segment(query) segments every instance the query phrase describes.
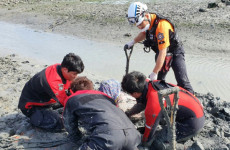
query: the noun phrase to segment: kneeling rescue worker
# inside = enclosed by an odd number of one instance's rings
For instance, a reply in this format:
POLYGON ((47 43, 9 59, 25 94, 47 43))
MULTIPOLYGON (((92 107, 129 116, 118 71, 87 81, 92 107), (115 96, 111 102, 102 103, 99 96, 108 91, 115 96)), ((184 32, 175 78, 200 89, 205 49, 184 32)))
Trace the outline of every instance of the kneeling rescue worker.
POLYGON ((26 116, 30 119, 30 122, 33 126, 48 130, 55 131, 61 131, 64 127, 62 122, 61 115, 57 112, 52 109, 63 107, 64 100, 70 95, 69 87, 72 81, 76 78, 79 73, 83 72, 84 68, 84 65, 80 57, 72 53, 68 53, 64 58, 61 64, 56 64, 49 66, 40 72, 34 75, 25 85, 22 91, 19 102, 18 107, 22 112, 26 116))
POLYGON ((99 91, 93 90, 93 84, 88 78, 84 77, 78 77, 71 85, 71 89, 74 93, 65 101, 64 106, 65 106, 63 115, 64 123, 66 129, 69 134, 70 139, 77 145, 80 139, 79 150, 136 150, 141 141, 141 136, 132 123, 123 111, 116 106, 116 100, 119 95, 121 87, 119 83, 111 79, 108 84, 101 84, 101 88, 105 93, 99 91))
MULTIPOLYGON (((158 95, 158 91, 167 88, 174 87, 175 85, 156 80, 154 81, 148 81, 145 75, 139 72, 134 71, 124 76, 121 84, 124 91, 128 93, 137 99, 137 104, 135 105, 129 110, 126 113, 129 117, 140 112, 145 109, 145 120, 146 118, 145 131, 142 140, 142 142, 148 146, 153 142, 154 145, 153 137, 156 139, 155 133, 156 129, 163 115, 160 105, 158 95)), ((201 104, 198 99, 189 92, 183 88, 179 87, 180 89, 179 94, 178 105, 179 109, 177 110, 176 119, 176 138, 177 142, 185 141, 194 136, 201 131, 204 125, 205 119, 203 108, 201 104)), ((166 98, 165 97, 165 101, 169 104, 173 105, 173 94, 166 98)), ((166 108, 167 107, 165 102, 164 104, 166 108)))

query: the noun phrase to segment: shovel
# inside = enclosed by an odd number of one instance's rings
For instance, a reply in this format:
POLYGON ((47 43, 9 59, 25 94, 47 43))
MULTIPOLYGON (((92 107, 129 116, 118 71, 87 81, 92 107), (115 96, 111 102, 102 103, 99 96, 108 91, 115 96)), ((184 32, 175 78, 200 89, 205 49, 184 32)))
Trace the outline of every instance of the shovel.
POLYGON ((126 57, 126 71, 125 69, 127 75, 129 71, 129 63, 131 55, 133 50, 133 46, 132 46, 129 51, 129 52, 128 54, 127 49, 124 49, 126 57))

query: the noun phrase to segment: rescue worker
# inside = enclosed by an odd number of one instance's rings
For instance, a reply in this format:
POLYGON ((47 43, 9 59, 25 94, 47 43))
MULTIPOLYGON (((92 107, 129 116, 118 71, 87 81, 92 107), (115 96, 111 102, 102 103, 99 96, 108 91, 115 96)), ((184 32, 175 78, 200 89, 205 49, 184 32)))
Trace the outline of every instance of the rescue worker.
MULTIPOLYGON (((63 115, 64 123, 66 129, 69 134, 70 139, 75 143, 76 143, 76 147, 80 147, 79 150, 86 150, 90 149, 95 150, 132 150, 136 150, 141 141, 141 137, 139 132, 135 128, 135 127, 129 119, 122 110, 117 107, 114 98, 118 96, 116 92, 114 93, 110 91, 119 91, 115 88, 120 88, 116 81, 111 84, 107 84, 105 92, 109 93, 104 93, 100 91, 93 90, 93 84, 90 80, 85 77, 78 77, 71 85, 71 89, 74 93, 65 101, 64 106, 64 111, 63 115), (109 87, 116 90, 108 90, 108 86, 109 85, 116 85, 113 87, 109 87), (79 145, 79 140, 84 142, 79 145)), ((105 89, 102 86, 101 89, 105 89)))
POLYGON ((73 53, 68 53, 64 58, 61 64, 56 64, 49 66, 40 72, 34 75, 25 85, 22 91, 19 101, 18 107, 22 112, 26 116, 30 119, 30 123, 34 126, 51 131, 60 131, 64 128, 60 114, 52 110, 55 106, 57 108, 63 107, 64 100, 70 95, 69 88, 71 81, 75 79, 79 73, 82 73, 84 69, 84 65, 81 58, 73 53))
MULTIPOLYGON (((155 132, 158 125, 163 116, 163 113, 161 109, 158 97, 158 90, 166 89, 167 88, 174 87, 175 85, 156 80, 152 81, 146 79, 145 75, 137 71, 133 71, 123 77, 121 85, 123 90, 128 93, 132 96, 136 98, 139 105, 135 106, 126 112, 127 116, 131 116, 145 109, 145 119, 146 119, 144 135, 143 136, 142 141, 145 145, 150 146, 150 145, 154 139, 160 140, 154 137, 155 132)), ((185 141, 200 132, 204 125, 205 118, 202 106, 198 99, 189 92, 183 88, 179 87, 180 89, 179 94, 178 105, 179 109, 177 110, 176 119, 176 138, 177 142, 185 141)), ((172 105, 173 103, 173 94, 169 96, 167 104, 172 105)), ((165 108, 167 103, 164 102, 165 108)))
POLYGON ((124 50, 129 49, 134 46, 134 44, 144 40, 145 49, 150 48, 156 53, 155 58, 155 65, 152 71, 149 76, 151 80, 164 80, 169 70, 171 65, 177 82, 177 85, 185 89, 194 94, 194 92, 187 75, 186 64, 185 66, 184 50, 181 41, 179 41, 175 28, 174 24, 167 18, 158 14, 154 13, 147 13, 147 7, 145 4, 138 2, 134 2, 129 6, 127 18, 130 24, 135 25, 140 29, 140 33, 131 41, 124 45, 124 50))

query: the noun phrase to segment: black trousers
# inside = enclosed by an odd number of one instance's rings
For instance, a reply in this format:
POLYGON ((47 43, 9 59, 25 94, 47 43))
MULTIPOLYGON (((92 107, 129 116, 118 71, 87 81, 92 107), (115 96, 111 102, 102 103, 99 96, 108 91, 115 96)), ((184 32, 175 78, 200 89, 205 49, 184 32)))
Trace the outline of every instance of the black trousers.
MULTIPOLYGON (((205 116, 204 116, 200 118, 191 117, 193 118, 184 119, 179 121, 176 121, 176 141, 180 143, 182 142, 182 143, 197 135, 202 129, 204 125, 205 121, 205 116)), ((164 149, 162 148, 164 144, 169 142, 168 135, 168 130, 167 126, 164 126, 160 131, 155 133, 154 137, 152 136, 154 139, 152 144, 152 148, 157 149, 164 149)))
MULTIPOLYGON (((174 72, 175 77, 177 82, 177 85, 187 90, 193 94, 194 94, 193 88, 192 87, 188 78, 186 66, 185 62, 184 53, 180 53, 178 54, 173 54, 173 58, 171 66, 174 72)), ((165 78, 168 72, 166 72, 160 71, 158 74, 158 78, 156 79, 161 80, 165 80, 165 78)), ((155 59, 156 60, 158 56, 158 54, 156 54, 155 59)))
POLYGON ((177 136, 176 138, 177 142, 182 142, 187 140, 193 137, 199 133, 203 127, 205 122, 205 116, 204 116, 200 118, 197 118, 193 117, 195 118, 186 119, 181 121, 177 121, 176 124, 176 136, 177 136))
POLYGON ((61 116, 58 112, 55 111, 50 108, 44 107, 32 107, 33 111, 30 112, 32 112, 28 117, 30 118, 30 122, 33 126, 41 128, 46 130, 53 131, 61 131, 64 127, 61 116))
POLYGON ((126 150, 138 150, 137 147, 140 144, 141 140, 141 136, 137 130, 135 129, 125 129, 121 130, 110 130, 106 132, 98 133, 96 133, 96 132, 91 135, 90 136, 87 141, 85 141, 81 147, 80 146, 79 150, 91 150, 89 149, 96 150, 121 150, 119 149, 126 150))

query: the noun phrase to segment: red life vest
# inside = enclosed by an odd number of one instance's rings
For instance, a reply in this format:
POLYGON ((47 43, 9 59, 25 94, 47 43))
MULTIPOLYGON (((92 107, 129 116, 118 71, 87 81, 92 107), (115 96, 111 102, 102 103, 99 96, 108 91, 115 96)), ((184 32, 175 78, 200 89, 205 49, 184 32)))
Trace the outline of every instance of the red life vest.
POLYGON ((28 101, 25 106, 26 109, 31 109, 33 105, 34 106, 44 106, 56 103, 56 102, 60 102, 60 104, 64 105, 64 101, 67 97, 66 92, 70 86, 71 82, 67 80, 66 79, 66 83, 64 84, 61 77, 60 76, 57 71, 57 66, 61 64, 56 64, 50 66, 45 69, 45 77, 43 77, 43 71, 40 73, 42 77, 40 85, 41 84, 43 84, 43 86, 47 92, 48 93, 53 93, 50 95, 53 95, 51 99, 47 101, 47 100, 40 99, 42 100, 28 100, 28 101), (46 86, 44 85, 48 85, 48 87, 46 86))
MULTIPOLYGON (((148 85, 148 91, 146 96, 147 102, 145 112, 146 123, 144 137, 143 135, 143 139, 148 139, 150 132, 152 128, 155 124, 155 122, 161 110, 160 104, 159 102, 158 93, 157 89, 154 88, 151 82, 149 82, 148 85)), ((178 105, 180 109, 180 107, 184 107, 192 113, 190 114, 197 118, 200 118, 204 116, 203 108, 201 104, 198 99, 189 92, 184 89, 180 87, 178 105)), ((174 94, 169 95, 171 105, 173 105, 173 102, 174 94)), ((177 115, 183 115, 183 112, 179 110, 177 111, 177 115)), ((167 85, 174 86, 176 85, 170 84, 167 85)), ((185 118, 188 117, 192 117, 190 116, 184 116, 185 118)), ((166 107, 166 103, 164 102, 165 107, 166 107)), ((153 81, 156 82, 160 82, 158 81, 153 81)))
POLYGON ((67 79, 65 84, 63 83, 61 78, 59 74, 57 72, 57 65, 61 65, 60 64, 56 64, 56 65, 51 66, 47 68, 45 72, 47 81, 50 86, 50 87, 54 93, 58 101, 63 105, 64 105, 64 101, 68 96, 66 95, 66 91, 68 91, 68 89, 70 86, 71 82, 68 80, 67 79))

